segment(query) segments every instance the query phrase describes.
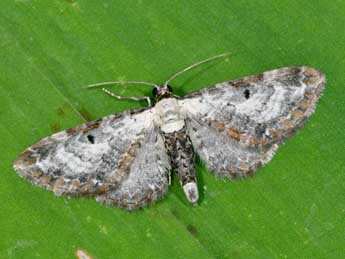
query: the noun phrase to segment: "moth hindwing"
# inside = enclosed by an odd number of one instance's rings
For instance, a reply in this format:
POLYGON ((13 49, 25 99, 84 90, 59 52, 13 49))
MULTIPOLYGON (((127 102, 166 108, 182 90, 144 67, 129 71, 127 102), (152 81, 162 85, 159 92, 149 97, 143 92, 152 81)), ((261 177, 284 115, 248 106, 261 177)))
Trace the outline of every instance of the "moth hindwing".
POLYGON ((23 152, 14 163, 15 170, 22 176, 34 184, 52 191, 58 195, 82 195, 95 196, 97 201, 112 205, 116 205, 130 210, 142 207, 161 199, 168 189, 171 170, 176 172, 188 200, 195 204, 198 200, 197 176, 194 165, 194 151, 198 154, 209 170, 219 177, 239 178, 254 174, 257 169, 270 160, 279 146, 286 139, 294 134, 314 111, 317 102, 325 86, 325 76, 316 69, 302 66, 281 68, 256 75, 218 84, 187 95, 182 98, 176 98, 169 86, 165 85, 155 88, 155 105, 146 109, 132 110, 113 115, 46 137, 23 152))

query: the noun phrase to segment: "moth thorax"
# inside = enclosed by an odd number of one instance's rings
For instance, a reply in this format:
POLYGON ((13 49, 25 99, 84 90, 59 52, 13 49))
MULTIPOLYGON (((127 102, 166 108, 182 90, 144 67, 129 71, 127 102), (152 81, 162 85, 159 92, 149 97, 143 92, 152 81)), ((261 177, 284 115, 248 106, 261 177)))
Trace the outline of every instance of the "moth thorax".
POLYGON ((182 129, 184 127, 185 123, 180 111, 180 108, 176 99, 174 98, 168 98, 162 100, 156 104, 157 113, 158 117, 158 123, 161 129, 164 133, 170 133, 175 132, 182 129))

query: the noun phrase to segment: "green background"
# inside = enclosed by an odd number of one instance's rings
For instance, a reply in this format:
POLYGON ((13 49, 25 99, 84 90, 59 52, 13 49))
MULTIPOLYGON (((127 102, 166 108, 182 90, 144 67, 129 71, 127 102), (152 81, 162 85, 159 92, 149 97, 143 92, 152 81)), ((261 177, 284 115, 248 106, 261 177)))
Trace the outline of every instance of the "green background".
MULTIPOLYGON (((0 8, 0 258, 75 258, 75 252, 79 247, 97 259, 106 258, 344 258, 345 212, 344 120, 345 108, 345 2, 324 0, 316 1, 227 1, 192 1, 30 0, 1 0, 0 8), (165 199, 146 209, 130 213, 117 208, 106 208, 92 199, 57 197, 52 193, 33 186, 13 172, 12 162, 20 152, 43 137, 53 133, 105 115, 145 105, 146 102, 122 101, 111 98, 98 89, 82 90, 81 86, 96 82, 126 79, 143 80, 161 83, 179 69, 205 58, 225 52, 235 53, 231 57, 208 64, 184 74, 171 84, 177 94, 182 95, 215 83, 290 65, 307 65, 319 68, 327 75, 327 86, 315 113, 303 129, 281 147, 271 162, 254 177, 243 181, 225 181, 215 179, 198 161, 197 168, 202 198, 199 206, 194 207, 187 203, 176 177, 165 199)), ((116 86, 113 90, 124 95, 150 95, 151 89, 145 86, 116 86)))

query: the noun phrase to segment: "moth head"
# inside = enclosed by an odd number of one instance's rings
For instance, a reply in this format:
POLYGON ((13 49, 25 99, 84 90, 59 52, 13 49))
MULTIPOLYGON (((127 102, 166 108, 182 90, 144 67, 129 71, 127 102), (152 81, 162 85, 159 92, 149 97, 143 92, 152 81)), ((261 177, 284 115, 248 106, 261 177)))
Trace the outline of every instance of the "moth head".
POLYGON ((154 88, 152 92, 153 96, 155 97, 156 101, 158 101, 164 98, 168 98, 173 97, 173 95, 172 88, 168 85, 162 85, 164 86, 156 87, 154 88))

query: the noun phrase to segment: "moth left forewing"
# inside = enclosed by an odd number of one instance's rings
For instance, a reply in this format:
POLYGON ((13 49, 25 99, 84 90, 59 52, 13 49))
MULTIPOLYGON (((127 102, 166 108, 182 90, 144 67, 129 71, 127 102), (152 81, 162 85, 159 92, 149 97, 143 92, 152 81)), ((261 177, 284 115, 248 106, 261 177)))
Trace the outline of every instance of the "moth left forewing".
POLYGON ((130 172, 130 167, 148 131, 150 121, 152 121, 152 111, 149 109, 145 110, 139 109, 108 116, 100 119, 53 135, 43 139, 26 150, 18 157, 14 163, 14 167, 19 175, 29 180, 34 184, 52 191, 58 195, 64 194, 69 195, 92 195, 106 192, 111 188, 115 188, 120 183, 127 178, 130 172))
POLYGON ((221 170, 224 176, 227 169, 230 177, 234 177, 238 173, 244 176, 246 171, 250 172, 257 169, 260 165, 269 161, 279 144, 303 125, 306 120, 313 112, 325 84, 325 77, 317 69, 306 67, 286 67, 228 82, 221 83, 186 96, 179 102, 186 117, 194 148, 199 155, 203 152, 202 159, 213 171, 221 170), (234 163, 227 165, 223 165, 222 169, 214 164, 222 163, 226 158, 225 150, 235 146, 238 150, 238 158, 234 152, 230 152, 231 160, 241 161, 241 163, 234 163), (202 129, 213 137, 218 146, 208 143, 207 137, 195 132, 202 129), (217 156, 207 157, 208 152, 216 154, 223 159, 218 161, 217 156), (250 155, 252 151, 257 154, 255 159, 250 155), (222 136, 222 140, 216 141, 217 135, 222 136), (228 146, 222 151, 221 143, 228 146))

